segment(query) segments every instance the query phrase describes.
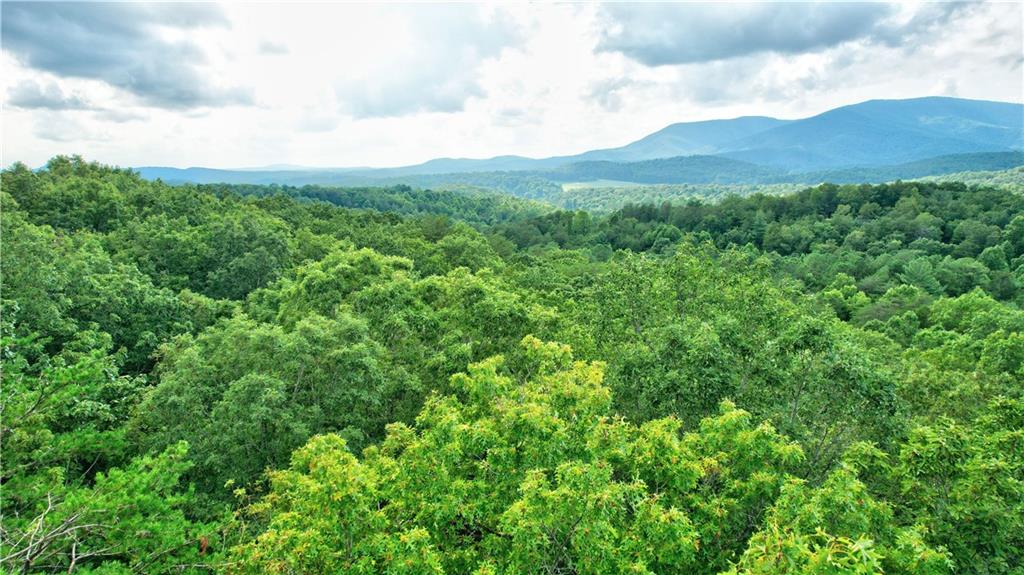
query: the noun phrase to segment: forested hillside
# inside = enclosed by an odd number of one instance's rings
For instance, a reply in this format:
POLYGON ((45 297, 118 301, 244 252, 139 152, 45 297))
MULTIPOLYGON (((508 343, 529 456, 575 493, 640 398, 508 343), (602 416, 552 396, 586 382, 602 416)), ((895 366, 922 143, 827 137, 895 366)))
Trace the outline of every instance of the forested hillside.
POLYGON ((1024 106, 1018 103, 942 97, 926 97, 900 100, 873 100, 842 106, 804 119, 784 120, 760 116, 675 123, 624 146, 586 151, 578 154, 540 158, 506 155, 483 159, 437 158, 418 164, 392 168, 309 168, 233 170, 202 168, 139 167, 144 177, 172 182, 209 183, 224 182, 258 184, 283 183, 358 186, 403 184, 426 187, 458 183, 490 187, 512 192, 526 180, 583 181, 598 179, 628 180, 637 183, 761 183, 880 182, 965 171, 1008 169, 1022 164, 1021 150, 1024 145, 1024 106))
POLYGON ((746 196, 758 193, 769 195, 778 195, 796 192, 806 188, 806 185, 794 184, 754 185, 738 184, 653 184, 647 185, 616 181, 601 181, 584 183, 565 184, 561 192, 545 198, 545 202, 565 209, 585 211, 604 214, 618 210, 628 205, 652 203, 657 204, 668 202, 675 204, 695 200, 713 202, 729 196, 746 196))
POLYGON ((596 222, 585 212, 563 211, 495 226, 491 231, 513 242, 520 249, 554 244, 564 248, 585 248, 596 254, 616 250, 671 252, 681 238, 695 235, 722 248, 749 246, 767 253, 784 277, 799 280, 812 293, 838 282, 856 284, 857 290, 876 297, 901 284, 913 285, 933 295, 957 296, 978 288, 1001 300, 1020 303, 1020 282, 1024 277, 1016 258, 1024 252, 1024 196, 991 187, 967 186, 961 183, 909 182, 875 186, 839 186, 827 184, 788 195, 754 194, 746 197, 728 196, 713 204, 693 199, 677 206, 669 203, 629 205, 596 222))
POLYGON ((1016 574, 1024 566, 1024 196, 955 182, 817 186, 794 194, 627 206, 608 215, 546 210, 532 203, 459 193, 163 184, 123 170, 58 156, 37 172, 18 164, 3 172, 0 223, 2 262, 2 443, 0 560, 10 573, 629 573, 768 574, 773 573, 1016 574))
POLYGON ((602 179, 651 184, 665 183, 716 184, 755 184, 794 183, 815 184, 823 182, 845 183, 882 182, 931 176, 972 170, 985 171, 1011 169, 1024 163, 1024 152, 996 152, 947 155, 894 165, 858 167, 806 172, 787 172, 780 169, 717 156, 684 156, 625 163, 600 161, 574 163, 552 171, 537 174, 556 181, 582 182, 602 179))
POLYGON ((591 161, 574 163, 543 174, 557 181, 619 180, 640 183, 712 183, 725 184, 760 183, 767 180, 780 179, 786 173, 780 170, 722 157, 694 155, 623 163, 604 161, 591 161))
POLYGON ((960 172, 938 176, 931 176, 920 179, 926 181, 951 182, 961 182, 971 185, 980 185, 999 188, 1018 193, 1024 192, 1024 166, 1020 166, 1011 169, 994 171, 970 171, 960 172))
POLYGON ((552 211, 551 207, 545 204, 517 198, 509 195, 473 188, 461 187, 457 192, 446 190, 421 190, 402 185, 388 187, 344 188, 309 185, 303 186, 209 184, 200 186, 198 190, 221 194, 233 193, 243 196, 265 197, 279 195, 285 195, 301 201, 320 201, 347 208, 364 209, 416 216, 434 215, 452 218, 471 224, 486 225, 536 216, 552 211))
POLYGON ((543 170, 452 172, 422 174, 404 170, 393 173, 382 170, 370 173, 347 170, 234 171, 193 168, 182 170, 170 168, 141 168, 141 174, 150 179, 161 179, 169 183, 231 183, 242 187, 246 184, 273 188, 276 183, 292 188, 303 187, 333 186, 450 188, 459 186, 480 188, 568 207, 563 193, 565 184, 582 189, 601 186, 601 181, 613 181, 628 185, 697 185, 714 188, 725 186, 748 187, 758 185, 815 185, 823 182, 846 183, 880 183, 977 171, 1011 170, 1024 164, 1024 152, 1009 151, 945 155, 899 164, 872 165, 809 171, 795 171, 718 156, 679 156, 631 162, 583 161, 543 170))

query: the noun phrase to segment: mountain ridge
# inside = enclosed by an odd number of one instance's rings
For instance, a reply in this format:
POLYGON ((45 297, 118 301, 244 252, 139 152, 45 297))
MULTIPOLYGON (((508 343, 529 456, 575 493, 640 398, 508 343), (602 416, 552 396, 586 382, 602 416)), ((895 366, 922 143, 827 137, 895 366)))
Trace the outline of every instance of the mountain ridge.
MULTIPOLYGON (((419 164, 387 168, 306 168, 291 165, 275 170, 244 169, 236 170, 196 167, 182 169, 151 166, 136 168, 146 178, 201 183, 312 183, 328 185, 369 185, 383 181, 444 180, 444 175, 458 175, 459 183, 496 173, 531 175, 561 181, 566 172, 580 172, 579 164, 586 162, 611 162, 620 164, 670 159, 681 169, 674 181, 743 181, 773 177, 780 179, 811 173, 891 167, 945 156, 1011 152, 1024 149, 1024 104, 943 97, 928 97, 898 100, 872 100, 835 108, 806 118, 786 120, 763 116, 741 116, 736 118, 672 124, 623 146, 591 150, 572 155, 537 158, 507 154, 485 159, 461 158, 436 158, 419 164), (719 172, 698 174, 691 169, 698 161, 719 172), (740 169, 741 177, 726 172, 731 169, 740 169)), ((593 163, 589 167, 598 172, 631 170, 593 163)), ((991 169, 987 164, 976 169, 991 169)))

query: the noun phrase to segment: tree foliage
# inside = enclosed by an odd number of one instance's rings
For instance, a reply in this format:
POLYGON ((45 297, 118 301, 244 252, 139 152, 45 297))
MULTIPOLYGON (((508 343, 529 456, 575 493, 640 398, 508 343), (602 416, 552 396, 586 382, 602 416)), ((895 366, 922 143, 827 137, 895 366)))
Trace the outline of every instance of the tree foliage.
MULTIPOLYGON (((629 206, 607 215, 546 209, 465 189, 448 191, 168 185, 74 157, 58 157, 36 172, 18 163, 2 173, 0 200, 0 447, 0 562, 5 572, 158 573, 940 573, 1015 574, 1024 567, 1024 313, 1020 310, 1024 263, 1024 206, 1020 197, 994 188, 950 183, 820 186, 791 194, 629 206)), ((524 182, 489 173, 510 186, 524 182)))

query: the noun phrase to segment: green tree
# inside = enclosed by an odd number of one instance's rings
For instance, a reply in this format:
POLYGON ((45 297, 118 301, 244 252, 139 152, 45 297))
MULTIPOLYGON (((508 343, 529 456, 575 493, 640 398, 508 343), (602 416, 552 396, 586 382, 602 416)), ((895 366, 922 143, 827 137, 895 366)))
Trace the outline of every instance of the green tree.
POLYGON ((943 293, 943 287, 935 276, 933 270, 931 263, 926 258, 920 258, 911 261, 904 267, 903 271, 899 276, 900 280, 905 284, 915 286, 933 295, 939 295, 943 293))
POLYGON ((244 485, 258 478, 265 468, 284 465, 291 451, 314 433, 338 432, 358 446, 382 434, 385 423, 408 419, 419 404, 420 386, 399 367, 391 364, 385 351, 368 336, 365 323, 345 314, 332 320, 314 315, 304 318, 290 331, 240 315, 224 321, 194 337, 181 337, 163 348, 159 382, 146 397, 134 423, 149 449, 158 450, 184 439, 194 446, 190 456, 196 465, 188 477, 201 487, 202 496, 225 502, 230 494, 223 489, 229 479, 244 485))
POLYGON ((337 436, 318 436, 294 455, 290 469, 271 473, 271 492, 250 509, 265 527, 252 541, 235 548, 237 572, 361 572, 548 572, 568 569, 580 573, 654 573, 683 568, 706 573, 709 562, 721 562, 723 549, 704 550, 699 543, 756 515, 782 480, 750 467, 750 456, 786 464, 801 453, 766 426, 752 428, 747 415, 726 404, 719 418, 707 420, 699 433, 680 437, 678 420, 653 421, 638 428, 610 415, 611 395, 601 383, 602 366, 573 361, 567 347, 526 338, 520 355, 504 373, 500 356, 470 367, 469 373, 452 377, 457 396, 435 396, 428 401, 413 427, 392 425, 384 442, 356 459, 337 436), (695 523, 685 511, 694 504, 693 514, 707 523, 695 523))
POLYGON ((896 527, 892 510, 885 503, 876 501, 850 467, 843 467, 831 473, 819 487, 810 487, 804 481, 794 480, 787 484, 768 516, 762 529, 751 537, 749 546, 736 567, 727 573, 750 575, 784 573, 807 574, 873 574, 877 573, 940 574, 952 572, 952 562, 943 547, 929 547, 923 540, 921 527, 896 527))

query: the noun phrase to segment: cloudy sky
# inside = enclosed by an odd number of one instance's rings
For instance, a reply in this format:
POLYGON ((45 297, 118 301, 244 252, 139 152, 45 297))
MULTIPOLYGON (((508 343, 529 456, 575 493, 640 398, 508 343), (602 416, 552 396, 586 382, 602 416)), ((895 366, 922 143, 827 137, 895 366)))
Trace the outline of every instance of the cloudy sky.
POLYGON ((315 166, 386 166, 410 164, 436 157, 486 157, 508 153, 539 157, 625 144, 673 122, 752 115, 798 118, 868 99, 941 95, 1020 102, 1024 91, 1024 17, 1021 3, 619 4, 288 4, 26 3, 2 2, 2 164, 20 160, 36 166, 55 154, 79 153, 88 159, 126 166, 148 165, 238 167, 292 164, 315 166))

